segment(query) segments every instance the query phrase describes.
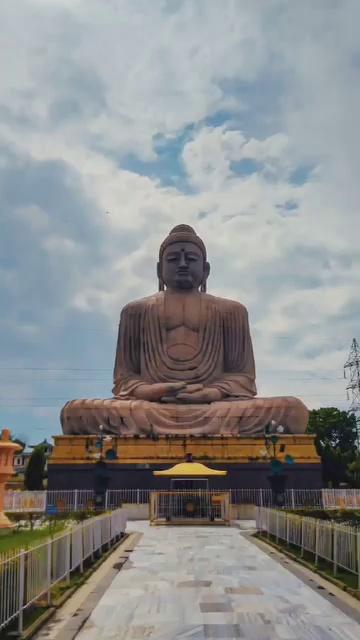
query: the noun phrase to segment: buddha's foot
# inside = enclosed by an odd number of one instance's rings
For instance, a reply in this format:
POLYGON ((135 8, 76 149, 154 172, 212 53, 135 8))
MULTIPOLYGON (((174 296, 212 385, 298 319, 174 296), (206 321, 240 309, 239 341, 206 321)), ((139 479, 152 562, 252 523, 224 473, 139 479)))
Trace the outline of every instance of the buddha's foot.
POLYGON ((150 434, 199 435, 231 435, 258 436, 262 435, 266 424, 273 420, 284 427, 285 432, 300 434, 305 432, 308 421, 308 410, 299 399, 292 397, 275 397, 273 398, 257 398, 246 400, 229 400, 200 405, 161 404, 139 400, 122 400, 114 398, 105 400, 97 399, 74 400, 67 403, 61 411, 61 421, 63 432, 68 435, 99 434, 99 425, 103 425, 103 432, 120 435, 150 434))

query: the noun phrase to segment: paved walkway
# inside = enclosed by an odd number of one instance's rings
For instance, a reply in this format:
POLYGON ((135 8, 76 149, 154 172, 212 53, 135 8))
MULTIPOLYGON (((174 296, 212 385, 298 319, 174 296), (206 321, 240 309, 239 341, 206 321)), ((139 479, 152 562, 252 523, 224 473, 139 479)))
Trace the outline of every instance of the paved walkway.
POLYGON ((237 529, 208 527, 150 527, 145 523, 132 523, 135 530, 142 530, 144 534, 125 566, 117 575, 96 607, 82 630, 77 636, 77 640, 199 640, 217 638, 240 638, 251 640, 360 640, 360 625, 307 585, 260 549, 237 529))

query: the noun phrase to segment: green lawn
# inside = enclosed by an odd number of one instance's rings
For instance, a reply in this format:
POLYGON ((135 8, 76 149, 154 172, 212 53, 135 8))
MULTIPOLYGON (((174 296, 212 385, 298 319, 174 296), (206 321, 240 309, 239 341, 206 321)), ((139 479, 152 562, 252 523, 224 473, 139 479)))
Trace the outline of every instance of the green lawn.
POLYGON ((63 530, 66 523, 59 521, 40 529, 28 530, 13 530, 8 534, 4 534, 0 536, 0 553, 13 549, 28 549, 29 547, 33 547, 46 541, 46 539, 55 534, 63 530))
POLYGON ((305 508, 293 510, 288 509, 286 510, 296 515, 315 518, 323 520, 329 520, 334 521, 340 524, 347 524, 351 526, 360 526, 360 509, 323 509, 305 508))

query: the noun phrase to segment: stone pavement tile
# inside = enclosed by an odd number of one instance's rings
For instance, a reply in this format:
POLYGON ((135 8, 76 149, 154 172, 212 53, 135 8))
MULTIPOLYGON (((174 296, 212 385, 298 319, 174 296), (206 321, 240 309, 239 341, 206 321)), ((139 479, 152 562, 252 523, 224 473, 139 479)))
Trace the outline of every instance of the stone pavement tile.
POLYGON ((190 580, 192 581, 187 580, 189 581, 178 582, 176 586, 179 588, 191 588, 206 587, 210 587, 212 583, 212 581, 206 580, 190 580))
POLYGON ((204 624, 205 638, 208 639, 230 639, 245 637, 241 635, 239 625, 233 624, 204 624))
POLYGON ((360 640, 360 626, 317 592, 260 549, 236 529, 223 528, 219 529, 192 527, 185 529, 175 527, 151 528, 145 523, 131 523, 144 534, 131 557, 130 569, 120 571, 95 608, 88 622, 77 636, 77 640, 164 640, 210 640, 214 638, 241 638, 247 640, 360 640))
POLYGON ((200 611, 204 613, 229 612, 232 612, 233 610, 230 602, 200 602, 200 611))
POLYGON ((233 595, 237 594, 248 595, 261 595, 264 593, 263 592, 260 588, 256 587, 252 587, 240 586, 238 587, 226 587, 225 589, 225 593, 231 594, 233 595))

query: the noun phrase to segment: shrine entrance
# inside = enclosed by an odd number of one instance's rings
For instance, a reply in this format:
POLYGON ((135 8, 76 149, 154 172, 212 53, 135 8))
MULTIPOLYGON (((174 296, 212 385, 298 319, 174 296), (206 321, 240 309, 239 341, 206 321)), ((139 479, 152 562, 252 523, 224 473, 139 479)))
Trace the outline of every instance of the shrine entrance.
POLYGON ((230 525, 230 493, 226 491, 223 492, 215 491, 198 490, 153 491, 150 496, 150 524, 155 525, 162 524, 175 525, 173 524, 204 525, 230 525))
POLYGON ((202 464, 193 461, 190 453, 187 462, 178 464, 168 470, 154 471, 155 476, 164 476, 170 478, 170 491, 153 491, 150 496, 150 524, 187 524, 191 525, 202 524, 230 524, 230 495, 229 491, 209 490, 209 477, 226 475, 226 471, 209 468, 202 464))

